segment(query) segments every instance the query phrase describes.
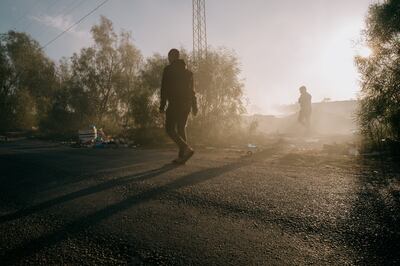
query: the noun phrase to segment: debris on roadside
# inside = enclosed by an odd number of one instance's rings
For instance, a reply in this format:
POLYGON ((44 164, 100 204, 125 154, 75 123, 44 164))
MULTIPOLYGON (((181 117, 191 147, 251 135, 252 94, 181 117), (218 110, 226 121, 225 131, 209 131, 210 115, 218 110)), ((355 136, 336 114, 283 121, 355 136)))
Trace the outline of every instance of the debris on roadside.
POLYGON ((79 142, 80 146, 85 147, 92 147, 94 146, 97 138, 97 130, 95 126, 93 125, 92 125, 87 129, 79 130, 78 132, 79 138, 79 142))
POLYGON ((78 132, 79 138, 79 142, 71 144, 71 147, 81 148, 81 147, 102 149, 103 148, 136 148, 139 146, 132 141, 122 138, 115 138, 115 139, 111 136, 106 135, 102 128, 97 129, 95 125, 91 125, 88 129, 79 130, 78 132))
POLYGON ((250 144, 247 145, 247 150, 246 154, 249 156, 250 156, 254 153, 257 152, 258 148, 257 150, 257 145, 253 144, 248 143, 250 144))

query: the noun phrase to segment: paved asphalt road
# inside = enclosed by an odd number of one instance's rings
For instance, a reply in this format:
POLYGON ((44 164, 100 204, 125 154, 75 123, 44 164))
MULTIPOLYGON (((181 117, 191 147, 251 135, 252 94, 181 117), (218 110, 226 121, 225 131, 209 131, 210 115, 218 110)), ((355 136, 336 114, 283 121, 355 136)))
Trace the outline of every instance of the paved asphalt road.
POLYGON ((325 155, 318 152, 292 152, 283 146, 270 146, 248 158, 236 150, 199 149, 191 161, 184 166, 176 167, 167 164, 175 154, 174 150, 136 149, 75 149, 42 142, 24 141, 0 145, 0 265, 24 264, 41 265, 66 264, 71 265, 122 265, 126 264, 141 265, 302 265, 306 264, 327 265, 379 265, 400 263, 399 200, 400 196, 399 171, 389 163, 337 155, 325 155))

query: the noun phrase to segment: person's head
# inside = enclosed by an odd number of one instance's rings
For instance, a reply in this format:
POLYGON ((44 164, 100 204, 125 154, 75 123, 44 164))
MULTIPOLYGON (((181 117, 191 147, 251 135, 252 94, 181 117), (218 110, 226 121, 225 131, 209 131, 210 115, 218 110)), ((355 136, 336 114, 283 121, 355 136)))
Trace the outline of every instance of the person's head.
POLYGON ((179 59, 179 57, 180 55, 178 50, 174 48, 170 50, 168 54, 168 57, 169 63, 172 63, 178 59, 179 59))
POLYGON ((307 90, 305 86, 301 86, 299 89, 300 93, 304 93, 308 91, 307 90))

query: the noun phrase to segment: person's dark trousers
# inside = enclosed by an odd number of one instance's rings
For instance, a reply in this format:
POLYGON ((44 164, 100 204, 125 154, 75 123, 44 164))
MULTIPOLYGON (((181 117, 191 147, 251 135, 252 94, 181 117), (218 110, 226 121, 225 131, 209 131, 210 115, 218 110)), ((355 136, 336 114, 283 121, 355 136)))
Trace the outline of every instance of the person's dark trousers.
POLYGON ((185 149, 188 147, 186 133, 186 127, 188 116, 190 112, 190 108, 178 108, 168 107, 166 113, 166 131, 172 140, 176 143, 179 148, 179 157, 182 157, 185 149))
POLYGON ((299 113, 298 121, 302 124, 308 128, 310 127, 310 121, 311 113, 311 109, 301 109, 299 113))

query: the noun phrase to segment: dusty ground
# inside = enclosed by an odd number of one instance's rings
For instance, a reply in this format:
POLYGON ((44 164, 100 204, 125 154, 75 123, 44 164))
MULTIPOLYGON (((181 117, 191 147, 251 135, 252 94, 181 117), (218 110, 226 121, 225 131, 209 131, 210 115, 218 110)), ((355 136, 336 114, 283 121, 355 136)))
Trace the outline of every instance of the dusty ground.
POLYGON ((90 265, 98 264, 223 265, 301 265, 305 264, 330 265, 358 264, 377 265, 400 263, 399 200, 400 196, 399 171, 391 162, 339 155, 328 155, 312 150, 294 150, 290 144, 272 145, 247 158, 242 151, 227 149, 199 149, 194 157, 186 166, 176 167, 167 164, 175 154, 173 150, 137 149, 75 149, 47 143, 22 141, 0 145, 1 184, 0 189, 0 261, 2 265, 15 264, 63 264, 90 265))

